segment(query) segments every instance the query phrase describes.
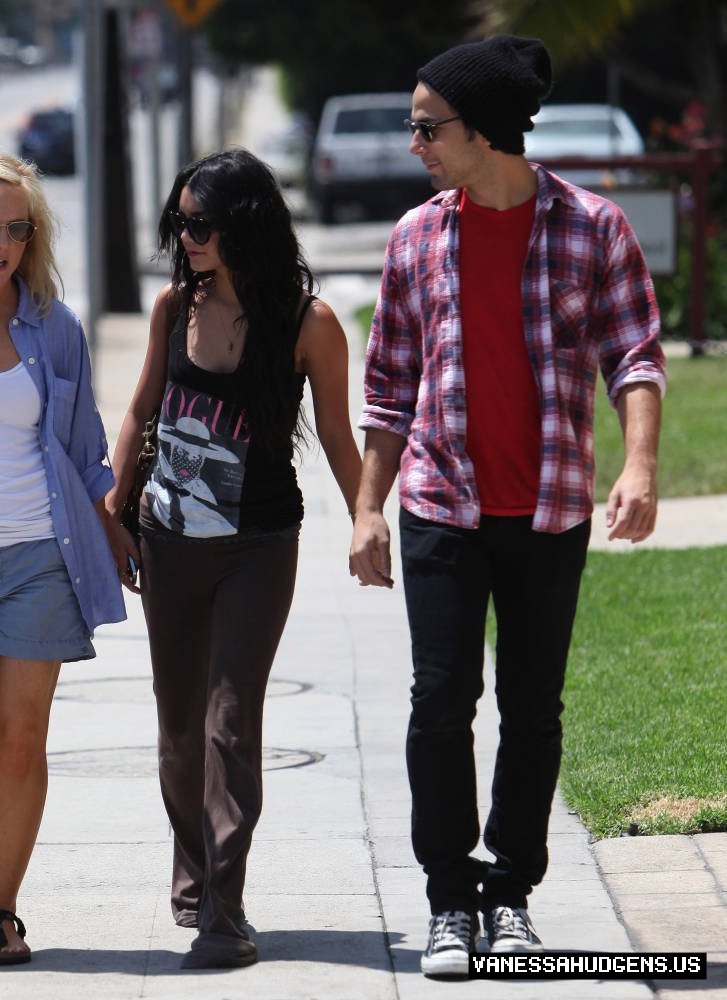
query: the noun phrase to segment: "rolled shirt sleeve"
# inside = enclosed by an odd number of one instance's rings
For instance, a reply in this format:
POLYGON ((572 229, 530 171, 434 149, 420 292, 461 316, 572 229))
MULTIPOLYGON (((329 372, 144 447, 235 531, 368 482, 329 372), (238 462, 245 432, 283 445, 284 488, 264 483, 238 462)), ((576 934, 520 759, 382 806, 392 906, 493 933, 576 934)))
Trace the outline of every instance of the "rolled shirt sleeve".
POLYGON ((412 332, 416 328, 404 305, 396 270, 395 236, 391 238, 387 254, 380 293, 377 302, 367 349, 364 386, 364 405, 358 427, 386 430, 407 438, 415 413, 420 374, 416 361, 412 332))

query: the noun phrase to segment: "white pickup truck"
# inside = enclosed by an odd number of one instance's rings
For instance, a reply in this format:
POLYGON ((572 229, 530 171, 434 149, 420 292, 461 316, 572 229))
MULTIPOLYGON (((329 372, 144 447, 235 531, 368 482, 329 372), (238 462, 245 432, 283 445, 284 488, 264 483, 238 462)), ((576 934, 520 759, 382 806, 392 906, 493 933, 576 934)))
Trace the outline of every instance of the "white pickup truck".
POLYGON ((427 173, 418 158, 409 153, 409 135, 404 125, 411 112, 411 96, 408 92, 345 95, 330 97, 324 105, 313 148, 311 192, 318 217, 324 224, 336 221, 338 206, 353 205, 370 215, 397 217, 409 208, 426 200, 434 193, 427 173))

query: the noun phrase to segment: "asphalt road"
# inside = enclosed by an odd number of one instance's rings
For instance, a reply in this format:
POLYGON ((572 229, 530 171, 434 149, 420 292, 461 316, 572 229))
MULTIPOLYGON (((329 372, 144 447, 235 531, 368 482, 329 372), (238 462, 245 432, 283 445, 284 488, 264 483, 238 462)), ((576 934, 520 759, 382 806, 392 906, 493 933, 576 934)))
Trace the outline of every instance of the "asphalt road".
MULTIPOLYGON (((355 220, 326 228, 311 220, 304 194, 288 189, 286 195, 296 220, 300 241, 313 268, 320 276, 362 274, 375 279, 379 273, 385 246, 393 221, 369 223, 355 220)), ((17 131, 32 110, 57 105, 80 107, 80 69, 76 66, 34 68, 0 76, 0 149, 17 154, 17 131)), ((137 257, 139 263, 142 310, 147 313, 166 274, 149 263, 155 247, 155 231, 160 206, 154 203, 150 146, 151 113, 138 107, 131 107, 129 122, 130 148, 137 257)), ((45 176, 45 191, 60 224, 57 259, 63 282, 65 301, 86 321, 87 290, 86 277, 85 217, 82 174, 69 177, 45 176)), ((228 117, 234 123, 227 135, 226 144, 244 144, 254 151, 264 148, 265 137, 286 127, 286 112, 282 109, 271 72, 260 70, 227 93, 228 117)), ((199 156, 220 146, 219 114, 221 93, 219 81, 207 70, 196 71, 194 82, 195 151, 199 156)), ((165 106, 159 119, 161 153, 160 190, 164 198, 176 172, 176 132, 179 107, 173 103, 165 106)), ((375 295, 376 283, 373 279, 370 294, 375 295)))

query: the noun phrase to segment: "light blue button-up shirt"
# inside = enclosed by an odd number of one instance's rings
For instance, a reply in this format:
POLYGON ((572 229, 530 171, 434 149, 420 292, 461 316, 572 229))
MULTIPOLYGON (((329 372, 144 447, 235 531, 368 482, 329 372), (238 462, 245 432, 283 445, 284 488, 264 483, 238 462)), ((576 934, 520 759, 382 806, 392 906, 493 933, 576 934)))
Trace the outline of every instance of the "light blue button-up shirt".
POLYGON ((111 489, 114 479, 108 460, 106 435, 93 396, 89 355, 80 319, 66 306, 54 299, 50 312, 44 317, 40 315, 25 283, 16 275, 20 296, 18 308, 9 325, 10 335, 22 362, 36 387, 41 399, 39 438, 47 480, 51 515, 54 531, 85 621, 91 633, 97 625, 124 620, 126 615, 117 569, 102 525, 93 505, 111 489))

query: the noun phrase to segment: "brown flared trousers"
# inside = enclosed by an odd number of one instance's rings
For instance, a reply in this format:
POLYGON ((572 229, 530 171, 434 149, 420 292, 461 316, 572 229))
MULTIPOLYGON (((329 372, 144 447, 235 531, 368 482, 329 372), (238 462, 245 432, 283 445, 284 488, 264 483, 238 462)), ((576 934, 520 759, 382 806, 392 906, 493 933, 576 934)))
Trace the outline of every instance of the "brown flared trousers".
POLYGON ((230 538, 199 541, 146 531, 142 540, 142 599, 149 634, 159 728, 159 770, 162 795, 175 838, 171 898, 172 913, 179 924, 199 927, 199 932, 242 936, 242 899, 248 851, 262 805, 262 718, 267 680, 292 601, 297 563, 298 526, 275 533, 251 533, 230 538))

